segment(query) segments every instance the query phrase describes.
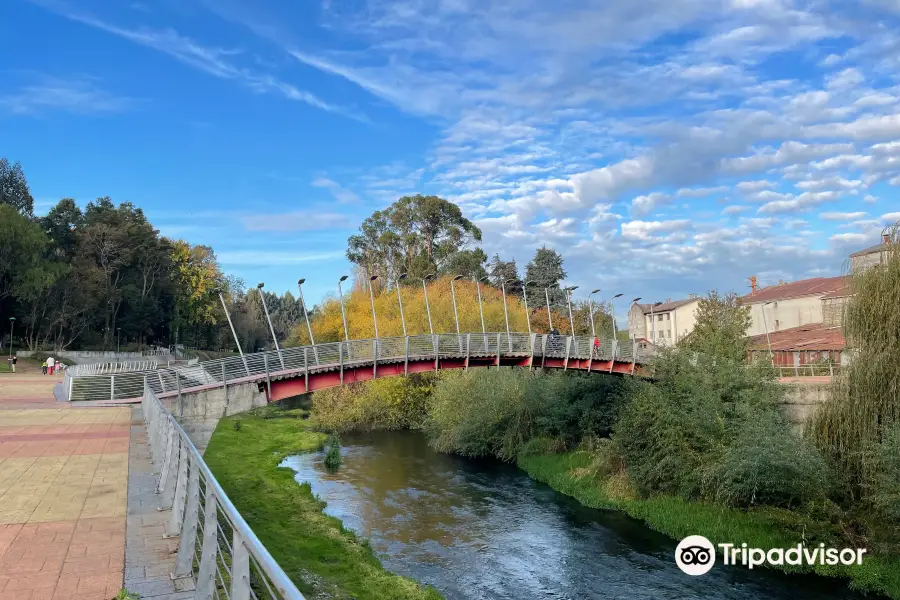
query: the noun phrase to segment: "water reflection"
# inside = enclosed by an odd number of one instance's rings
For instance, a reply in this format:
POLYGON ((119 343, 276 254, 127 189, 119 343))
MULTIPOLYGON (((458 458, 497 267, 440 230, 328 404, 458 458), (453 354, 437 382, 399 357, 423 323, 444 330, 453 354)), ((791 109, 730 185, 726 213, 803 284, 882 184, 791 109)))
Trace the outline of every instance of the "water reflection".
POLYGON ((718 566, 704 577, 690 577, 681 573, 672 559, 676 543, 620 513, 590 509, 532 480, 515 468, 490 461, 468 460, 433 452, 420 434, 409 432, 387 432, 344 437, 344 463, 337 473, 326 472, 321 453, 288 457, 283 464, 295 470, 298 482, 309 481, 314 493, 329 503, 325 511, 370 541, 388 569, 436 587, 450 600, 489 599, 590 599, 742 599, 862 599, 834 581, 813 577, 786 576, 768 571, 751 572, 718 566))

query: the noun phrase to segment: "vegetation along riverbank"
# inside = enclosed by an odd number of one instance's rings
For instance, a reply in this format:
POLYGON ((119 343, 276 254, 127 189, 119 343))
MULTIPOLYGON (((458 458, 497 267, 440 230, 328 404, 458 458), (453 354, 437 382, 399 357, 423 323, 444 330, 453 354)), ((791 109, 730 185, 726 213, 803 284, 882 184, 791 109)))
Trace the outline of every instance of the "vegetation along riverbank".
POLYGON ((322 391, 313 395, 312 420, 325 431, 412 428, 424 430, 435 449, 467 456, 489 456, 516 463, 534 477, 590 506, 621 510, 676 539, 692 533, 704 535, 714 542, 732 542, 766 549, 804 544, 868 549, 862 566, 815 566, 814 573, 849 578, 851 587, 900 597, 900 389, 876 382, 900 381, 900 257, 895 250, 886 266, 852 276, 855 295, 847 307, 846 331, 858 357, 833 386, 832 396, 801 435, 793 430, 778 408, 785 392, 768 364, 746 364, 748 312, 734 297, 713 293, 700 303, 697 326, 690 337, 671 350, 661 352, 652 366, 653 381, 571 373, 533 373, 517 369, 477 370, 386 379, 367 384, 322 391))

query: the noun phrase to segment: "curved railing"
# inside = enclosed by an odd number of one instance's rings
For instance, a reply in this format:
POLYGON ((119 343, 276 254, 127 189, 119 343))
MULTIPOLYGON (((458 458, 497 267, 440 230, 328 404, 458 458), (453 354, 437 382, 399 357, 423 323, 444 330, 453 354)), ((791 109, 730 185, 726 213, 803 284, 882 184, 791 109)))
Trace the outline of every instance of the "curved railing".
POLYGON ((68 374, 73 377, 91 375, 103 375, 127 372, 132 372, 154 370, 158 368, 158 360, 144 360, 142 361, 128 361, 97 363, 92 363, 73 365, 66 368, 68 374))
POLYGON ((283 600, 303 600, 303 596, 256 536, 230 500, 194 445, 172 414, 168 412, 149 387, 143 394, 142 405, 152 460, 159 473, 156 491, 170 512, 165 534, 169 537, 179 537, 173 578, 192 578, 196 586, 192 598, 205 600, 211 598, 283 600))
POLYGON ((559 336, 523 333, 464 333, 460 334, 429 334, 336 342, 289 348, 212 360, 185 366, 102 375, 82 376, 67 373, 63 388, 67 400, 110 400, 139 398, 143 394, 145 382, 154 393, 161 395, 217 384, 294 377, 300 374, 351 367, 415 361, 490 357, 505 358, 530 358, 534 367, 542 366, 547 358, 564 359, 566 367, 570 360, 612 361, 641 364, 650 356, 650 352, 638 348, 635 343, 604 340, 597 347, 592 336, 559 336))

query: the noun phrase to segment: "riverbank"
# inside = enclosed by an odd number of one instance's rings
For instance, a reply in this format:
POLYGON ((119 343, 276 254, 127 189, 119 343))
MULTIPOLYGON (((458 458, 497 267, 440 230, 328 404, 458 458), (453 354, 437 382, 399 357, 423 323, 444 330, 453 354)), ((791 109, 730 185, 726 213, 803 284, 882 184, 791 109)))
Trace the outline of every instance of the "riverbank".
MULTIPOLYGON (((573 497, 587 507, 618 510, 677 540, 693 534, 703 535, 715 544, 722 542, 747 543, 749 547, 769 548, 794 546, 803 540, 828 536, 827 528, 835 526, 792 511, 770 508, 746 511, 670 496, 655 496, 645 499, 635 498, 617 477, 598 479, 580 470, 587 470, 594 457, 584 450, 559 454, 519 456, 518 466, 534 479, 548 485, 559 492, 573 497)), ((900 557, 866 556, 861 566, 783 567, 784 572, 813 572, 820 575, 850 579, 852 588, 884 594, 895 599, 900 599, 900 557)))
POLYGON ((325 503, 314 497, 308 484, 298 485, 289 469, 278 467, 284 457, 293 454, 318 451, 323 446, 326 436, 312 430, 302 409, 286 410, 271 406, 236 416, 221 419, 211 439, 204 458, 231 499, 257 535, 303 593, 310 599, 409 600, 441 600, 440 594, 409 579, 392 574, 384 569, 367 542, 343 527, 341 521, 322 513, 325 503))

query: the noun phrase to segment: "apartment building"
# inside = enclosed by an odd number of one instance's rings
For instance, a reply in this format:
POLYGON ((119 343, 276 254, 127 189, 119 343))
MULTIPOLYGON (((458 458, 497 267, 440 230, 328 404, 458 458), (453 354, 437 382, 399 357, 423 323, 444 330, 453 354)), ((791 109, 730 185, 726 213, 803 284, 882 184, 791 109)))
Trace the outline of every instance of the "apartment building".
POLYGON ((655 345, 673 345, 693 330, 696 322, 696 311, 699 298, 692 294, 689 298, 680 300, 667 299, 661 303, 633 303, 628 314, 628 326, 630 339, 646 341, 655 345))
POLYGON ((885 263, 888 259, 888 252, 890 241, 890 237, 887 233, 883 233, 881 243, 858 251, 850 254, 851 268, 854 271, 864 270, 880 264, 885 263))
POLYGON ((840 298, 836 297, 846 289, 846 277, 815 278, 757 288, 755 276, 750 278, 751 284, 751 293, 741 298, 742 303, 751 309, 751 326, 747 333, 750 337, 798 327, 810 324, 820 324, 825 322, 823 307, 829 302, 837 303, 840 298))

